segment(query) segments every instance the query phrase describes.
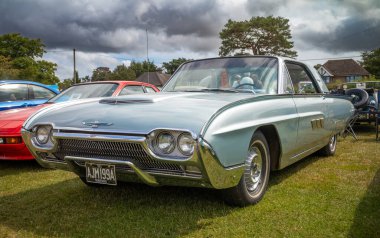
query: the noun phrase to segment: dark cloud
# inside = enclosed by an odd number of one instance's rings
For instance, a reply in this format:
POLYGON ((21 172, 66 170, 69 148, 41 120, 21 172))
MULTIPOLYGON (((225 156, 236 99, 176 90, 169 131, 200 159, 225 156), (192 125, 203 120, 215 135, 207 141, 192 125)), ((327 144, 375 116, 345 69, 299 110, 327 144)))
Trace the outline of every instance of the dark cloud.
POLYGON ((246 4, 247 6, 248 12, 253 16, 259 15, 264 16, 274 15, 278 12, 279 8, 285 5, 287 1, 285 0, 259 0, 251 1, 253 0, 248 0, 246 4))
POLYGON ((308 26, 304 25, 299 26, 293 34, 296 45, 302 50, 317 49, 331 53, 336 53, 362 51, 372 50, 380 47, 380 0, 374 0, 358 1, 354 0, 336 0, 323 3, 322 1, 318 7, 325 10, 321 17, 321 22, 325 22, 323 30, 317 30, 311 25, 308 26), (329 22, 324 18, 330 18, 329 22), (330 19, 335 17, 334 22, 330 19))
POLYGON ((164 0, 160 1, 148 0, 90 0, 86 1, 38 0, 31 1, 19 0, 0 0, 0 34, 18 32, 28 37, 41 38, 48 48, 70 49, 75 48, 80 51, 93 52, 111 52, 135 55, 145 51, 145 29, 149 29, 149 38, 151 49, 157 52, 172 52, 177 51, 202 53, 217 52, 220 44, 218 34, 229 18, 236 20, 244 20, 254 16, 264 16, 271 15, 289 18, 291 24, 298 20, 297 25, 292 25, 293 40, 298 50, 318 49, 328 52, 359 51, 380 47, 377 43, 380 38, 380 0, 359 1, 355 0, 334 0, 314 1, 292 0, 248 0, 240 4, 233 2, 214 0, 207 1, 201 0, 164 0), (324 23, 325 29, 318 28, 310 25, 310 18, 324 23), (325 19, 326 14, 338 17, 325 19), (300 19, 305 19, 305 24, 300 24, 300 19))
MULTIPOLYGON (((221 21, 215 1, 201 1, 188 4, 176 1, 169 1, 156 3, 152 1, 91 1, 79 4, 75 1, 33 1, 5 0, 0 2, 0 34, 18 32, 28 37, 41 38, 49 48, 66 48, 70 49, 74 47, 83 51, 94 52, 105 52, 138 51, 141 43, 145 38, 145 29, 147 28, 150 34, 162 33, 169 37, 176 35, 181 35, 202 38, 206 38, 217 34, 221 21), (117 37, 122 39, 106 39, 106 37, 117 37)), ((211 48, 197 47, 193 50, 209 50, 211 48)))
POLYGON ((142 16, 142 20, 148 23, 149 27, 155 29, 163 28, 168 35, 190 35, 194 34, 201 37, 215 36, 219 31, 218 26, 222 24, 221 12, 215 0, 210 1, 201 1, 187 7, 181 2, 176 1, 168 2, 159 7, 152 5, 146 13, 142 16))
MULTIPOLYGON (((312 48, 312 47, 320 49, 327 52, 334 52, 338 53, 341 52, 366 51, 375 49, 380 47, 380 19, 359 19, 355 17, 350 17, 350 18, 343 20, 339 23, 338 27, 330 29, 327 31, 321 32, 315 31, 311 26, 297 31, 293 38, 299 40, 298 45, 305 50, 312 48)), ((329 29, 327 25, 325 29, 329 29)))
POLYGON ((250 14, 253 16, 260 15, 272 15, 276 16, 282 13, 292 22, 292 13, 297 13, 298 19, 301 14, 306 21, 316 16, 320 16, 320 22, 326 22, 323 30, 312 25, 302 24, 298 24, 292 32, 294 41, 298 49, 303 50, 308 50, 316 48, 326 52, 333 52, 337 53, 349 51, 360 51, 371 50, 380 46, 380 0, 368 0, 364 1, 350 0, 317 1, 313 3, 300 0, 248 0, 246 4, 250 14), (326 14, 331 16, 327 21, 326 14), (335 22, 330 20, 336 16, 335 22))

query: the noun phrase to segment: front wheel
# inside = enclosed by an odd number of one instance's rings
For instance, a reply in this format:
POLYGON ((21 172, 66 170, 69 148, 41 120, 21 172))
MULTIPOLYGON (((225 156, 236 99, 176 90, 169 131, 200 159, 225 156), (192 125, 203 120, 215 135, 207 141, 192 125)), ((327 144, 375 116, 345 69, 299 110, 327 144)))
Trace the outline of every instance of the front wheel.
POLYGON ((247 160, 246 158, 244 172, 237 186, 224 190, 224 195, 226 202, 232 205, 243 206, 255 204, 261 200, 267 188, 269 179, 270 171, 270 159, 268 145, 264 135, 260 132, 256 132, 252 138, 248 153, 247 160))
POLYGON ((336 151, 337 139, 337 135, 333 135, 329 140, 329 143, 321 149, 318 151, 320 155, 325 156, 330 156, 334 155, 336 151))

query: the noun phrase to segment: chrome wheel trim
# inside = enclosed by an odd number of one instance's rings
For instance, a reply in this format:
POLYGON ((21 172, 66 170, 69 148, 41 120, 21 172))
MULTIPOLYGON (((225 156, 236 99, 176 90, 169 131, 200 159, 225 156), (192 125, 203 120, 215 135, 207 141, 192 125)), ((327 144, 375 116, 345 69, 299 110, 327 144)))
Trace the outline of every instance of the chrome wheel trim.
POLYGON ((265 145, 260 141, 256 141, 252 143, 247 160, 246 159, 245 165, 244 178, 247 191, 251 196, 258 193, 261 191, 263 182, 264 182, 264 178, 266 171, 262 171, 266 169, 263 165, 265 159, 267 155, 266 154, 265 145))
POLYGON ((329 148, 331 152, 335 151, 336 147, 337 141, 336 135, 335 135, 331 137, 329 143, 329 148))

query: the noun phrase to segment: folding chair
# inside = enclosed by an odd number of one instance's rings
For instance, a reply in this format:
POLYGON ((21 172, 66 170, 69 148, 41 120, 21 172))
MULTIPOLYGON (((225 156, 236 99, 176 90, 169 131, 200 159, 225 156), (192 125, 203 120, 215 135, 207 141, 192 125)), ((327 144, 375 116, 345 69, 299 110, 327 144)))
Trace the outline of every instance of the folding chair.
POLYGON ((358 140, 355 132, 353 128, 357 120, 358 119, 360 114, 358 110, 355 110, 355 112, 351 118, 349 120, 346 127, 344 133, 343 131, 342 137, 344 138, 349 134, 351 134, 354 139, 357 140, 358 140))

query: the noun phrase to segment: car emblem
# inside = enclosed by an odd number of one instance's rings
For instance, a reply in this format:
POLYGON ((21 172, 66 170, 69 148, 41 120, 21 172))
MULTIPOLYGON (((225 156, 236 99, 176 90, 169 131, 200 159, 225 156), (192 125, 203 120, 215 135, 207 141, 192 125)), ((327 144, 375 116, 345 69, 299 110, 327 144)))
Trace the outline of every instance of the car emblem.
POLYGON ((112 123, 103 122, 97 121, 88 121, 90 122, 83 121, 82 124, 87 126, 91 126, 92 128, 96 128, 100 126, 110 126, 114 124, 112 123))

